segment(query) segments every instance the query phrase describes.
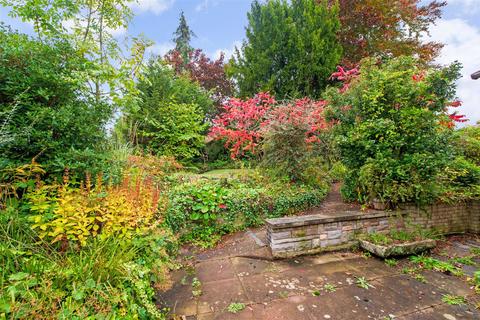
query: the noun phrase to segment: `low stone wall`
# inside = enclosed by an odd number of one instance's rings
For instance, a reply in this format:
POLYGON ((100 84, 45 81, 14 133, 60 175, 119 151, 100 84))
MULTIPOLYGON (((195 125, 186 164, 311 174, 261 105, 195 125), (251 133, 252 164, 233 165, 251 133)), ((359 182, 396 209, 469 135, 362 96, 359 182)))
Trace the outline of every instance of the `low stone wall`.
POLYGON ((434 229, 444 234, 461 233, 480 233, 480 200, 452 205, 437 204, 421 209, 411 206, 407 206, 396 211, 378 211, 366 213, 359 211, 353 211, 338 213, 334 216, 319 214, 271 219, 266 219, 267 231, 267 237, 273 257, 290 257, 305 254, 309 254, 346 248, 356 243, 356 236, 361 233, 382 232, 387 232, 393 229, 408 229, 414 226, 420 226, 427 229, 434 229))

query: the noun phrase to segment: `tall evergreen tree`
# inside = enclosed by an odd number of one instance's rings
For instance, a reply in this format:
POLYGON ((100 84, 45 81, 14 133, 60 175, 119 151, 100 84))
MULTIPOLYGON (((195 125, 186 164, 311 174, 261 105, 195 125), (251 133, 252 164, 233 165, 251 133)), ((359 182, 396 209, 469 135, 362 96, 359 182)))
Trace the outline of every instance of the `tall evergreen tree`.
POLYGON ((244 42, 241 49, 237 51, 230 63, 229 73, 237 83, 242 97, 251 96, 260 91, 269 91, 279 98, 289 98, 307 96, 314 98, 319 97, 341 57, 342 50, 336 35, 340 27, 338 15, 339 11, 338 5, 331 5, 325 0, 318 5, 316 0, 270 0, 264 3, 255 0, 248 15, 248 25, 246 29, 247 38, 244 42))
POLYGON ((188 25, 183 10, 180 15, 179 25, 173 35, 174 36, 172 40, 175 44, 175 50, 180 52, 184 64, 187 64, 189 61, 189 57, 190 53, 194 50, 190 43, 192 37, 196 37, 195 33, 192 31, 188 25))

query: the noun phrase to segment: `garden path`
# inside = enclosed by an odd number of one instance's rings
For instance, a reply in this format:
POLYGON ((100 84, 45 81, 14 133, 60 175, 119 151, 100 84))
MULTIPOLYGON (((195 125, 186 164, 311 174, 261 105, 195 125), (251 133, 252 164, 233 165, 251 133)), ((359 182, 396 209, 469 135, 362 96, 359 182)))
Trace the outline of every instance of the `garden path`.
MULTIPOLYGON (((324 201, 322 201, 321 205, 305 211, 301 215, 320 214, 331 215, 333 216, 337 214, 344 214, 349 211, 357 211, 362 209, 360 204, 356 203, 347 203, 343 201, 340 190, 342 184, 338 182, 333 184, 327 196, 324 201)), ((367 209, 365 212, 371 211, 367 209)))
MULTIPOLYGON (((265 230, 257 229, 232 235, 225 239, 219 247, 197 253, 187 249, 182 252, 185 267, 173 274, 173 286, 169 291, 158 293, 158 304, 170 308, 173 319, 247 319, 264 320, 285 319, 291 320, 304 319, 409 319, 480 319, 480 312, 473 306, 480 302, 479 297, 464 278, 428 270, 420 271, 426 283, 401 271, 412 266, 408 259, 400 260, 396 266, 388 266, 380 259, 365 256, 359 252, 346 252, 329 253, 282 260, 272 260, 265 244, 265 230), (464 305, 452 305, 442 302, 442 297, 447 294, 465 297, 468 302, 464 305), (368 284, 369 290, 357 286, 358 278, 368 284), (233 303, 242 303, 237 306, 240 311, 233 313, 228 310, 234 311, 233 303), (199 284, 192 287, 192 282, 199 284)), ((442 242, 435 255, 439 259, 446 259, 445 256, 464 256, 470 254, 471 247, 480 247, 480 239, 473 236, 450 237, 442 242)), ((480 263, 480 258, 476 258, 477 267, 463 266, 465 273, 471 276, 480 263)))

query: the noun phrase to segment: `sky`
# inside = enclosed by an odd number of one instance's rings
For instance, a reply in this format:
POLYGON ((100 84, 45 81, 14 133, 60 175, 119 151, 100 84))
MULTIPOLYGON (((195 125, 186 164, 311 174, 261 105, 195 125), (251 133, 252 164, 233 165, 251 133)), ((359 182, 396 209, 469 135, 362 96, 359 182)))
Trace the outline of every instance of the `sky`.
MULTIPOLYGON (((173 33, 177 26, 180 12, 184 11, 188 23, 196 35, 192 42, 193 47, 203 49, 210 57, 217 57, 222 50, 228 58, 232 53, 235 46, 239 46, 244 38, 247 20, 246 16, 252 0, 139 0, 133 7, 135 15, 128 30, 119 30, 115 32, 118 37, 142 34, 156 43, 149 49, 149 53, 163 54, 173 47, 171 40, 173 33)), ((463 64, 462 77, 458 83, 457 95, 464 105, 457 110, 470 118, 469 123, 473 124, 480 120, 480 80, 475 81, 470 78, 470 74, 480 69, 480 18, 480 0, 447 0, 448 4, 441 19, 431 27, 430 34, 424 37, 446 44, 437 62, 444 65, 457 60, 463 64)), ((31 26, 14 19, 8 17, 8 9, 0 7, 0 20, 22 32, 31 33, 31 26)))

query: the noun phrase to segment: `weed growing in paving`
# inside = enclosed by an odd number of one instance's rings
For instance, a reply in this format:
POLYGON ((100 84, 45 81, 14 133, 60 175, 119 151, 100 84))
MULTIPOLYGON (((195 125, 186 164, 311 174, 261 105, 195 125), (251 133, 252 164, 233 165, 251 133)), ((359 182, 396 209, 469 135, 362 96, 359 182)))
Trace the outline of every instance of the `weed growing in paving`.
POLYGON ((442 301, 447 304, 452 305, 462 305, 466 304, 466 299, 462 296, 458 296, 447 294, 442 296, 442 301))
POLYGON ((369 252, 367 251, 365 251, 362 253, 362 257, 365 259, 371 258, 372 256, 373 255, 369 252))
POLYGON ((463 274, 462 270, 450 263, 433 258, 421 255, 419 256, 414 256, 410 258, 411 261, 418 264, 425 269, 439 271, 448 274, 452 274, 458 276, 464 275, 463 274))
POLYGON ((235 314, 245 309, 245 304, 243 303, 232 303, 227 307, 228 312, 234 313, 235 314))
POLYGON ((475 265, 475 262, 473 261, 471 256, 468 256, 464 257, 456 257, 450 260, 452 261, 450 262, 462 264, 465 265, 471 265, 469 266, 475 265))
POLYGON ((473 278, 470 278, 469 280, 474 286, 475 290, 479 295, 480 293, 480 270, 478 270, 474 273, 473 278))
POLYGON ((427 281, 425 277, 421 274, 415 274, 414 277, 417 281, 424 283, 427 283, 427 281))
POLYGON ((419 270, 420 269, 415 267, 409 268, 406 267, 402 269, 402 273, 405 274, 413 275, 417 273, 419 270))
POLYGON ((201 295, 202 294, 201 283, 199 279, 195 277, 195 278, 192 279, 192 289, 193 287, 192 293, 194 297, 197 297, 201 295))
POLYGON ((370 284, 366 278, 364 277, 357 277, 356 284, 359 287, 368 290, 370 288, 374 288, 374 286, 370 284))
POLYGON ((320 294, 321 294, 319 290, 314 290, 312 293, 313 296, 320 296, 320 294))
POLYGON ((421 274, 417 273, 421 270, 420 269, 415 267, 411 268, 406 268, 406 267, 402 269, 402 273, 405 274, 412 276, 414 279, 418 281, 423 283, 427 283, 427 281, 425 277, 421 274))
POLYGON ((333 284, 328 283, 324 285, 324 289, 328 292, 335 292, 337 289, 337 287, 333 284))
POLYGON ((384 261, 386 265, 390 267, 394 267, 398 265, 398 261, 395 259, 385 259, 384 261))

